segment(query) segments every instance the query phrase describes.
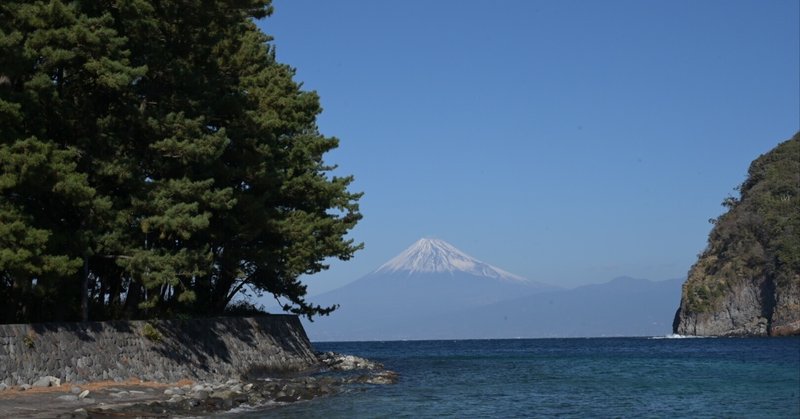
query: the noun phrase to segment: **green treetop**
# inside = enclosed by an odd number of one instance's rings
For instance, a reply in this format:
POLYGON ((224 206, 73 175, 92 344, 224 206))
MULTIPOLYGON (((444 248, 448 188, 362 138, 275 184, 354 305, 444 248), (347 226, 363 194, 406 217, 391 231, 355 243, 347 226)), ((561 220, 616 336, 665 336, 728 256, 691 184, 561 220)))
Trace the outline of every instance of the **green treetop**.
POLYGON ((347 190, 353 178, 332 176, 322 156, 337 145, 337 140, 320 135, 315 120, 321 110, 316 93, 302 91, 291 68, 277 62, 268 38, 252 22, 271 13, 269 1, 125 1, 63 2, 55 1, 7 2, 0 6, 0 290, 4 322, 79 318, 81 280, 87 280, 92 319, 222 313, 236 294, 245 289, 276 295, 290 311, 309 316, 328 313, 331 309, 307 303, 300 276, 326 269, 325 258, 348 259, 361 247, 345 237, 360 218, 357 202, 360 195, 347 190))

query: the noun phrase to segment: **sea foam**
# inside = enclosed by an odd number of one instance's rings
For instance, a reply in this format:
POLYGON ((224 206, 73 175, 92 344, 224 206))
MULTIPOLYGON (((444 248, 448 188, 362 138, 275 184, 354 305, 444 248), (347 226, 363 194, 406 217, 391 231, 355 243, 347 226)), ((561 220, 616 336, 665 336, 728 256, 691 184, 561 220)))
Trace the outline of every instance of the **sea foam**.
POLYGON ((652 339, 685 339, 706 338, 711 338, 714 336, 704 336, 688 335, 672 334, 668 334, 670 335, 660 336, 656 336, 649 338, 652 339))

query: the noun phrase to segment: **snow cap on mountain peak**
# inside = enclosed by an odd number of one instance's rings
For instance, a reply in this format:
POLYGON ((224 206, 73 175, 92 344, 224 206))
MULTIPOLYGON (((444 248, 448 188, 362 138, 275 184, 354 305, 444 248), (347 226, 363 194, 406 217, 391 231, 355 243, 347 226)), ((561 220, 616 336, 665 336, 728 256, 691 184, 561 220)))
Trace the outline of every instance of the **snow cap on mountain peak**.
POLYGON ((461 272, 484 277, 506 280, 527 282, 527 279, 480 261, 466 254, 450 244, 442 240, 433 238, 422 238, 413 244, 401 253, 378 268, 374 273, 388 273, 405 272, 409 274, 418 273, 438 273, 447 272, 452 273, 461 272))

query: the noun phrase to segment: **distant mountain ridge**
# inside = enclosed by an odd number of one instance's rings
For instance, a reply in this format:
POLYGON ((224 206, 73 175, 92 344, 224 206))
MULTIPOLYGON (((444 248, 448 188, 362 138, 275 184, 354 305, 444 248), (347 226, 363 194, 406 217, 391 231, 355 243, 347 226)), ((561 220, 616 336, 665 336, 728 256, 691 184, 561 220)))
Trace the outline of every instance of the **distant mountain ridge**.
POLYGON ((682 279, 655 281, 625 277, 619 277, 605 283, 586 285, 567 290, 558 290, 519 297, 424 322, 413 332, 428 339, 464 339, 478 336, 482 338, 569 337, 661 336, 670 334, 675 301, 680 297, 682 279))
POLYGON ((620 279, 604 284, 581 287, 574 290, 566 290, 550 285, 529 280, 471 257, 445 241, 427 238, 419 240, 371 273, 343 287, 316 297, 314 302, 323 305, 340 304, 340 308, 330 315, 305 323, 310 339, 318 341, 336 341, 513 337, 660 335, 668 334, 675 304, 680 294, 680 281, 657 283, 642 280, 620 279))

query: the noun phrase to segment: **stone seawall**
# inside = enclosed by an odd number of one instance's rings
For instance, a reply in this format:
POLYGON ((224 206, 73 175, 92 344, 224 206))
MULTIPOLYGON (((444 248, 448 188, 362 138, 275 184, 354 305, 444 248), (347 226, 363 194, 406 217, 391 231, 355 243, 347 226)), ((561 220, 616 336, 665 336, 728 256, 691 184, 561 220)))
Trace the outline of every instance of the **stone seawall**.
POLYGON ((272 372, 307 370, 316 366, 318 361, 299 319, 290 315, 271 315, 249 318, 223 318, 180 320, 170 320, 0 325, 0 384, 15 386, 32 383, 43 376, 55 376, 63 383, 111 380, 119 381, 131 379, 172 382, 187 379, 199 381, 246 377, 272 372))

